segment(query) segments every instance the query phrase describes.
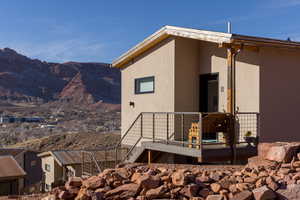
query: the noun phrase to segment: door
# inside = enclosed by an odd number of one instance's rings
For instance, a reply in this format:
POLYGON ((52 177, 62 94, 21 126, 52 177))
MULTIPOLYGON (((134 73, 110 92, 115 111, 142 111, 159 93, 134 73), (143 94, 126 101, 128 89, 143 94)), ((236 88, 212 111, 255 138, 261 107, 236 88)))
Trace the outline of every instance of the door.
MULTIPOLYGON (((219 92, 218 93, 219 81, 218 74, 216 73, 214 74, 210 74, 200 75, 200 93, 199 91, 200 97, 200 112, 218 112, 219 92)), ((204 142, 216 142, 217 140, 217 133, 205 133, 207 132, 203 133, 203 138, 202 138, 204 142)))
POLYGON ((216 73, 212 74, 208 74, 200 75, 200 93, 199 91, 200 97, 200 112, 218 112, 219 102, 219 94, 218 89, 219 85, 218 74, 216 73))

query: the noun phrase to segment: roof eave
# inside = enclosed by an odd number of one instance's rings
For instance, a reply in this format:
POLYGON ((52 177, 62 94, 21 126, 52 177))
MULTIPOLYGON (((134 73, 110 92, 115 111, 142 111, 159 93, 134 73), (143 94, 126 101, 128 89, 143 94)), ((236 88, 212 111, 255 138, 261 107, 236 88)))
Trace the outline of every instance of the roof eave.
POLYGON ((167 38, 171 36, 178 37, 188 38, 193 39, 205 41, 217 43, 229 43, 231 40, 231 34, 218 32, 200 30, 185 28, 170 26, 164 26, 164 27, 148 37, 144 40, 129 50, 114 61, 113 60, 112 66, 117 68, 121 68, 127 63, 137 56, 154 46, 158 43, 167 38))
POLYGON ((259 46, 263 46, 287 48, 300 48, 300 42, 295 42, 291 41, 274 39, 268 38, 259 37, 249 36, 234 34, 232 36, 231 43, 241 43, 246 44, 259 46))

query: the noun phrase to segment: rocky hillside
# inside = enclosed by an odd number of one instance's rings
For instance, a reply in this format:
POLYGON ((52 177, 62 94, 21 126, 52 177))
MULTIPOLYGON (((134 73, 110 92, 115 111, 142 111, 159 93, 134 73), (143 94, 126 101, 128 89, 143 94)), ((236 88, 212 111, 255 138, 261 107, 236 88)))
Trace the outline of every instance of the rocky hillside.
POLYGON ((300 200, 300 143, 277 143, 264 149, 263 155, 251 158, 246 166, 242 167, 234 166, 203 166, 173 165, 153 164, 149 165, 137 164, 120 165, 113 169, 107 169, 98 175, 83 180, 77 177, 71 178, 64 186, 52 189, 52 194, 42 200, 58 199, 93 200, 93 199, 106 200, 124 199, 139 200, 166 199, 195 200, 282 200, 300 200))
POLYGON ((26 57, 9 48, 0 49, 0 100, 7 102, 25 102, 42 103, 54 101, 64 101, 82 104, 92 104, 102 102, 112 104, 120 104, 120 74, 119 70, 109 67, 109 64, 101 63, 78 63, 74 62, 62 63, 53 63, 43 62, 39 60, 26 57))

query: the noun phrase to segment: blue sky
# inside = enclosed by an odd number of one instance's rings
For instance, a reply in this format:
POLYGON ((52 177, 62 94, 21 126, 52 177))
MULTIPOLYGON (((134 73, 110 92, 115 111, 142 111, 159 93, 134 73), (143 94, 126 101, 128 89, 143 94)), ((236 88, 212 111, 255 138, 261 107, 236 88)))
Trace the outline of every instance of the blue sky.
POLYGON ((2 0, 0 8, 0 48, 10 47, 30 57, 53 62, 79 61, 84 62, 110 62, 131 47, 164 25, 171 25, 219 31, 226 31, 226 21, 231 21, 233 25, 233 32, 241 34, 270 37, 282 39, 289 37, 293 40, 300 41, 300 0, 250 0, 246 1, 230 0, 225 1, 215 0, 140 0, 16 0, 2 0))

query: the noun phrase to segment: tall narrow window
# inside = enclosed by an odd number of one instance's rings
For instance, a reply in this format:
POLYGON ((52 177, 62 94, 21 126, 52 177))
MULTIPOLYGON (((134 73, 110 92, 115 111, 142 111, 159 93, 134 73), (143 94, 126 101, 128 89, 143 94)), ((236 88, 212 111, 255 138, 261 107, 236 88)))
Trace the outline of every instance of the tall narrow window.
POLYGON ((153 93, 154 93, 154 76, 151 77, 147 77, 135 79, 135 94, 153 93))

